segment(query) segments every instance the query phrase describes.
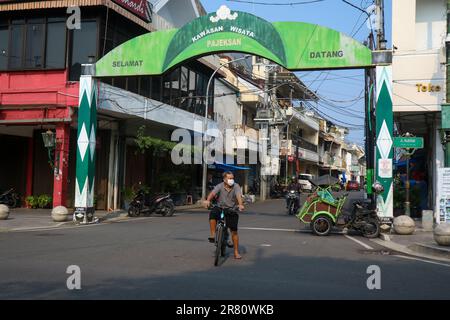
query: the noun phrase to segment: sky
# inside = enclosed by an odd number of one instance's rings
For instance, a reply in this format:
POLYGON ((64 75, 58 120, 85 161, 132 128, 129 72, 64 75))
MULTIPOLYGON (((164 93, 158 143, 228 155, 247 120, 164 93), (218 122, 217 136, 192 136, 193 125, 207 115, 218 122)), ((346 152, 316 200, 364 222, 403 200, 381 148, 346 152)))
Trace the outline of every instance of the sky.
MULTIPOLYGON (((346 34, 361 42, 367 39, 370 32, 364 21, 368 17, 358 10, 340 0, 324 0, 307 4, 295 5, 262 5, 258 3, 282 4, 300 2, 305 2, 305 0, 201 0, 203 5, 208 13, 214 12, 222 5, 226 5, 232 10, 248 12, 271 22, 280 21, 293 21, 313 23, 325 26, 346 34), (250 2, 245 3, 240 1, 250 2)), ((350 132, 346 140, 362 145, 364 144, 364 83, 363 70, 299 72, 297 76, 311 89, 317 92, 319 96, 325 99, 315 106, 325 117, 339 125, 350 127, 350 132)), ((385 23, 386 37, 388 41, 388 48, 391 48, 391 12, 392 0, 385 0, 385 23)), ((373 4, 373 0, 348 0, 355 5, 364 9, 373 4)))

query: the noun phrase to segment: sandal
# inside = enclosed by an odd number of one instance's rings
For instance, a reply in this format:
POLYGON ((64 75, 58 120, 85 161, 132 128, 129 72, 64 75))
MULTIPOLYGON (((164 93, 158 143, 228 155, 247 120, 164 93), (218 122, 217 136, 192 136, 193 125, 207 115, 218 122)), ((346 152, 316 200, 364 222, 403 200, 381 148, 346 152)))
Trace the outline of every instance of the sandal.
POLYGON ((215 243, 215 238, 211 237, 208 237, 208 241, 211 243, 215 243))

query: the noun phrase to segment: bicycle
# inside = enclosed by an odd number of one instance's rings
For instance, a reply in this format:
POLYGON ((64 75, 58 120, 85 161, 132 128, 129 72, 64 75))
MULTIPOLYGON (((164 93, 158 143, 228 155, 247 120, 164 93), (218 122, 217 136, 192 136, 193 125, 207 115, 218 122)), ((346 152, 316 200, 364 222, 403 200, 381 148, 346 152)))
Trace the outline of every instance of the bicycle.
POLYGON ((214 204, 211 209, 216 208, 220 209, 220 215, 216 225, 215 238, 215 243, 214 241, 216 247, 214 259, 214 266, 218 266, 220 256, 224 257, 225 256, 228 239, 228 232, 225 219, 225 215, 234 211, 229 208, 223 208, 214 204))

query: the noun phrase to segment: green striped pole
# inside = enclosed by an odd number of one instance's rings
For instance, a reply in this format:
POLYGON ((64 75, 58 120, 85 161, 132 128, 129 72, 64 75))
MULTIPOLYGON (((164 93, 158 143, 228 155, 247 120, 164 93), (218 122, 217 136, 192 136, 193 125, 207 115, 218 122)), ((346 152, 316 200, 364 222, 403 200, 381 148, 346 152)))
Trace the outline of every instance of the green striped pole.
POLYGON ((75 202, 74 222, 86 224, 93 221, 95 211, 94 206, 95 163, 96 136, 97 124, 97 83, 93 75, 93 65, 83 65, 83 69, 87 71, 80 77, 78 122, 77 144, 76 165, 75 202))
POLYGON ((376 95, 377 99, 376 104, 376 160, 375 164, 376 178, 384 187, 384 192, 377 196, 377 211, 380 218, 383 222, 390 223, 393 218, 393 112, 392 89, 392 66, 378 66, 376 69, 376 95))

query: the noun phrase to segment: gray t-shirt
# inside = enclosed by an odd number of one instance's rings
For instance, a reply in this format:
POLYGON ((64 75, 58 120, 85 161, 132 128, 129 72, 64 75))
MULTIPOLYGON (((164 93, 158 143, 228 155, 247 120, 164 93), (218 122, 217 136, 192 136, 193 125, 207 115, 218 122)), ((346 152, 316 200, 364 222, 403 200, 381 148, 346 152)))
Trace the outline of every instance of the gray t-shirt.
POLYGON ((239 185, 235 183, 229 192, 226 188, 225 190, 224 182, 221 183, 217 185, 216 185, 212 192, 217 195, 217 199, 218 203, 219 206, 227 208, 231 208, 237 206, 238 204, 237 197, 241 197, 242 195, 241 189, 239 185))

